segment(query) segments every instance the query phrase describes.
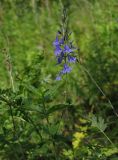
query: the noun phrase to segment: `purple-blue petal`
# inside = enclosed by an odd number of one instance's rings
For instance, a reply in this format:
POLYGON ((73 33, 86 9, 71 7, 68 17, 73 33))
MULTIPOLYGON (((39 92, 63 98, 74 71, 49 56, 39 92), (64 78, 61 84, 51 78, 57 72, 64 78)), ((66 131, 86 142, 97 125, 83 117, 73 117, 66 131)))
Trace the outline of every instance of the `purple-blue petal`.
POLYGON ((57 46, 54 52, 56 56, 61 55, 59 54, 63 51, 62 50, 59 46, 57 46))
POLYGON ((62 58, 61 56, 57 58, 58 64, 60 64, 62 62, 63 56, 62 58))
POLYGON ((53 43, 54 48, 55 47, 59 45, 60 45, 58 37, 56 35, 56 38, 54 42, 53 43))
POLYGON ((76 57, 71 57, 73 56, 68 55, 68 62, 70 62, 75 63, 76 61, 76 57))
POLYGON ((57 76, 56 79, 58 81, 62 80, 61 79, 61 76, 57 76))
POLYGON ((59 43, 60 43, 60 45, 64 44, 64 39, 62 38, 59 43))
POLYGON ((62 71, 60 72, 63 74, 71 72, 72 68, 70 67, 66 64, 64 64, 64 67, 62 71))
POLYGON ((67 45, 64 46, 64 52, 66 53, 70 53, 74 51, 67 45))
POLYGON ((57 56, 58 65, 59 64, 62 62, 62 61, 64 57, 64 55, 63 50, 59 56, 57 56))
POLYGON ((64 40, 63 37, 60 41, 56 35, 56 38, 54 42, 53 43, 54 48, 55 47, 59 46, 58 47, 63 44, 64 44, 64 40))

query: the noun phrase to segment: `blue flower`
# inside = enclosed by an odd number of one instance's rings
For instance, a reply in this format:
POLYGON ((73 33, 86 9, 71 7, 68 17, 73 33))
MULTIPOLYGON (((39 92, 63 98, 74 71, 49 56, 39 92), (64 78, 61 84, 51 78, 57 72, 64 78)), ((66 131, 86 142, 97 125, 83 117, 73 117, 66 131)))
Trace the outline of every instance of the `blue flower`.
POLYGON ((54 51, 57 61, 58 66, 59 64, 63 64, 64 61, 64 65, 63 68, 59 73, 56 78, 56 80, 60 81, 61 80, 63 75, 71 72, 72 68, 69 66, 67 65, 72 62, 73 63, 77 62, 76 61, 76 58, 74 52, 77 49, 71 44, 73 43, 68 41, 70 40, 68 38, 67 41, 65 40, 63 35, 62 35, 58 37, 58 33, 56 37, 56 38, 53 43, 53 45, 55 49, 55 51, 54 51))
POLYGON ((64 64, 64 67, 62 71, 60 72, 63 74, 65 74, 71 72, 72 68, 70 67, 66 64, 64 64))
POLYGON ((70 53, 74 51, 67 45, 64 46, 64 52, 66 53, 70 53))
POLYGON ((55 47, 59 47, 60 45, 64 44, 64 39, 63 38, 59 41, 58 37, 56 35, 56 38, 54 42, 53 43, 54 48, 55 47))
POLYGON ((54 42, 53 41, 53 46, 56 47, 60 45, 60 43, 58 37, 56 35, 56 38, 54 42))
POLYGON ((61 54, 57 57, 57 61, 59 65, 60 64, 64 58, 64 54, 62 50, 61 54))
POLYGON ((62 38, 59 43, 61 44, 59 45, 63 45, 64 43, 64 39, 62 38))
POLYGON ((68 55, 68 62, 72 62, 75 63, 76 61, 76 57, 71 57, 73 56, 68 55))
POLYGON ((60 46, 56 46, 56 48, 54 52, 56 56, 60 55, 61 51, 62 53, 62 48, 61 50, 60 46))
POLYGON ((60 81, 61 80, 61 76, 58 75, 56 78, 57 81, 60 81))
POLYGON ((62 56, 61 56, 57 58, 58 64, 60 64, 62 62, 63 58, 62 56))

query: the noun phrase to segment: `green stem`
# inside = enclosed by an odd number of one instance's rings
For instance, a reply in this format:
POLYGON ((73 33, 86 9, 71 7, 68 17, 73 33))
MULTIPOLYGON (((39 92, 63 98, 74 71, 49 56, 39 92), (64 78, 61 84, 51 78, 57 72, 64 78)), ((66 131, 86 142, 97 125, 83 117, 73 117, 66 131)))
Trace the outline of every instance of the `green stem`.
POLYGON ((12 74, 12 73, 11 69, 9 72, 10 82, 11 80, 11 86, 14 93, 15 91, 14 82, 12 74))
POLYGON ((104 132, 100 129, 98 128, 101 132, 107 139, 110 143, 114 146, 113 142, 111 141, 109 137, 104 133, 106 132, 104 132))

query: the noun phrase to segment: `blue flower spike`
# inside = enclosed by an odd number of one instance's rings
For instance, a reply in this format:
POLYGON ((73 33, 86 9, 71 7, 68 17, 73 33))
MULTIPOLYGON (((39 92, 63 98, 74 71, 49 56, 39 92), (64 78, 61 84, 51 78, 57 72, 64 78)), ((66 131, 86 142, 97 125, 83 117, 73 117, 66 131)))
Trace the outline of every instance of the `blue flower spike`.
POLYGON ((60 34, 62 33, 58 34, 57 34, 56 38, 53 43, 53 45, 55 49, 54 53, 56 57, 57 61, 57 65, 59 65, 63 64, 63 68, 60 72, 56 78, 57 81, 60 81, 61 80, 63 75, 66 74, 70 73, 72 70, 72 68, 68 65, 71 63, 75 63, 76 61, 75 53, 74 55, 76 49, 75 48, 67 38, 65 41, 64 37, 65 36, 60 34), (59 38, 58 36, 59 34, 59 38))

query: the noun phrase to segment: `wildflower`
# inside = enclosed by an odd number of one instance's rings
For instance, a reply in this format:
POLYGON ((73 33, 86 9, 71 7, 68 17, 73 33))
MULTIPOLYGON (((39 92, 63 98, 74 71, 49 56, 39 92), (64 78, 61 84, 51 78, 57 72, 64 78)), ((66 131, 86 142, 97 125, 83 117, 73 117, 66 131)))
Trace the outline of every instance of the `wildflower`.
MULTIPOLYGON (((69 64, 71 63, 75 63, 76 62, 76 58, 75 51, 76 49, 73 44, 73 41, 70 41, 69 38, 71 33, 67 31, 69 30, 68 29, 66 25, 62 25, 64 28, 61 28, 61 31, 58 31, 58 32, 55 39, 53 43, 53 45, 55 49, 54 53, 56 57, 57 61, 57 65, 59 65, 63 64, 63 69, 61 70, 56 78, 56 80, 61 80, 62 76, 65 74, 67 74, 71 72, 72 70, 72 69, 69 64)), ((62 23, 65 24, 66 24, 66 17, 63 22, 62 20, 62 23)))
POLYGON ((57 81, 60 81, 61 80, 61 76, 58 75, 56 78, 57 81))
POLYGON ((65 44, 65 42, 63 36, 60 40, 58 36, 56 36, 56 38, 53 43, 54 48, 55 46, 55 50, 54 52, 57 59, 57 64, 59 64, 63 63, 63 61, 65 62, 63 68, 60 72, 58 76, 57 75, 56 80, 61 80, 62 75, 65 74, 70 73, 72 69, 73 68, 69 67, 69 63, 74 63, 76 62, 76 58, 74 54, 75 49, 71 44, 70 46, 70 42, 69 42, 65 44))
POLYGON ((72 68, 70 67, 66 64, 64 64, 64 67, 62 71, 60 72, 63 74, 71 72, 72 68))
POLYGON ((54 42, 53 41, 53 46, 56 47, 59 45, 60 45, 58 37, 56 35, 56 38, 54 42))
POLYGON ((60 64, 61 63, 63 59, 63 55, 59 55, 61 56, 57 57, 58 64, 60 64))
POLYGON ((76 57, 71 57, 73 56, 68 55, 68 62, 72 62, 75 63, 76 61, 76 57))
POLYGON ((64 52, 67 53, 71 53, 72 51, 71 47, 70 49, 68 45, 65 45, 64 48, 64 52))
POLYGON ((59 42, 58 36, 56 36, 56 38, 54 42, 53 41, 53 46, 56 47, 58 47, 64 43, 64 39, 62 38, 59 42))
POLYGON ((63 37, 60 41, 60 45, 63 45, 64 44, 64 40, 63 37))
POLYGON ((60 54, 62 51, 60 47, 61 46, 56 46, 55 51, 54 52, 56 56, 60 55, 60 54))

